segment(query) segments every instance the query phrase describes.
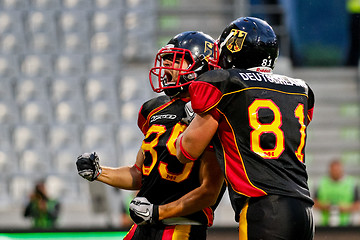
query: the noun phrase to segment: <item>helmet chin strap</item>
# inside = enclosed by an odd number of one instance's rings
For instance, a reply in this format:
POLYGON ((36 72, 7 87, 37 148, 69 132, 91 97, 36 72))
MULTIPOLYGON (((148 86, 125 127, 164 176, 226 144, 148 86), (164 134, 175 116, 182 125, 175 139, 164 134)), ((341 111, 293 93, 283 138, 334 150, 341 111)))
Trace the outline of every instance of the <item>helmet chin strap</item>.
POLYGON ((168 96, 172 98, 177 96, 181 93, 185 91, 184 87, 183 86, 176 88, 172 88, 164 89, 164 93, 168 96))
MULTIPOLYGON (((175 97, 182 92, 183 88, 182 85, 181 87, 173 88, 168 88, 164 89, 164 93, 168 96, 171 97, 175 97)), ((170 82, 171 83, 167 83, 166 86, 176 86, 176 83, 170 82)))

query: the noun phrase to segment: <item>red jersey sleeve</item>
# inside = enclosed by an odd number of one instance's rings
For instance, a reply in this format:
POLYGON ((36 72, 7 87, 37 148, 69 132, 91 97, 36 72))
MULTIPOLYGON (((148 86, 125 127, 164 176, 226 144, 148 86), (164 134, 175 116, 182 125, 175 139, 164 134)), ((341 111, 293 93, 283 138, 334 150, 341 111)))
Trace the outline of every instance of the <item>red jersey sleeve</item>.
POLYGON ((198 81, 194 81, 196 82, 191 83, 189 87, 189 91, 192 104, 192 107, 195 113, 203 113, 208 111, 216 107, 222 96, 222 94, 220 90, 211 84, 206 82, 198 81))
POLYGON ((313 113, 314 107, 308 110, 307 119, 308 117, 307 125, 311 122, 313 117, 313 113))
POLYGON ((149 126, 147 121, 145 117, 142 115, 142 111, 143 107, 142 105, 141 107, 138 114, 138 123, 137 121, 138 126, 144 135, 145 135, 147 131, 149 126))
POLYGON ((306 125, 307 125, 312 121, 314 108, 315 99, 314 94, 310 87, 309 86, 308 101, 308 106, 309 106, 307 114, 307 120, 306 125))

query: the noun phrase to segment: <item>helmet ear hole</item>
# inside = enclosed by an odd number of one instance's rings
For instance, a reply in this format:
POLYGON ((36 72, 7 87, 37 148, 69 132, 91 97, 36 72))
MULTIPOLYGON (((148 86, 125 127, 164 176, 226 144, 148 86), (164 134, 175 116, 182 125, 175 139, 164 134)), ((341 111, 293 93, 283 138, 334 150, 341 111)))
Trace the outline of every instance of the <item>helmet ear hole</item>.
POLYGON ((191 81, 196 79, 196 76, 197 74, 193 72, 194 73, 190 73, 186 75, 184 75, 185 80, 187 81, 191 81))

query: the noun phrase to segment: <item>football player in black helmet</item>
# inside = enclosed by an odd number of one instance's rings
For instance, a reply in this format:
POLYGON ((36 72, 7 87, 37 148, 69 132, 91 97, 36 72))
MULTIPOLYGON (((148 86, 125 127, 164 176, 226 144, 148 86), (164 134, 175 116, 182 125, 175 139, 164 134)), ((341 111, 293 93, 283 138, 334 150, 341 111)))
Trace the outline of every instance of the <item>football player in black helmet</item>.
POLYGON ((247 17, 243 18, 240 18, 234 21, 224 29, 219 39, 220 44, 219 48, 221 53, 219 59, 219 65, 225 69, 231 68, 248 69, 257 71, 257 67, 261 67, 263 72, 270 72, 274 67, 279 54, 279 44, 275 33, 270 25, 266 22, 260 19, 252 17, 247 17))
POLYGON ((193 115, 189 108, 188 85, 197 75, 210 69, 217 61, 212 59, 216 50, 215 40, 203 33, 194 31, 181 33, 172 38, 167 46, 161 49, 156 57, 156 66, 150 70, 156 76, 152 84, 154 91, 160 92, 164 90, 167 95, 162 95, 146 101, 141 107, 138 117, 138 126, 144 135, 144 139, 138 152, 134 165, 115 168, 100 166, 98 154, 94 153, 85 153, 78 157, 77 166, 79 175, 90 181, 97 180, 122 189, 139 190, 136 197, 130 202, 130 215, 135 223, 124 239, 129 240, 192 239, 205 240, 207 233, 207 228, 213 224, 214 212, 225 189, 223 184, 224 180, 213 149, 207 150, 198 161, 182 165, 176 158, 175 142, 180 133, 184 131, 193 115))
POLYGON ((272 73, 278 53, 278 41, 272 27, 260 18, 244 17, 235 20, 226 27, 219 38, 219 66, 224 68, 203 73, 189 86, 189 91, 192 107, 196 115, 187 129, 176 139, 177 158, 183 163, 196 161, 208 144, 212 141, 221 167, 227 181, 228 191, 236 219, 239 223, 239 239, 285 239, 312 240, 314 235, 314 227, 312 209, 313 203, 308 187, 305 160, 305 151, 307 127, 312 119, 314 104, 314 95, 306 81, 272 73))
POLYGON ((159 50, 155 58, 154 66, 150 71, 149 77, 151 85, 154 91, 158 93, 164 91, 165 94, 171 97, 177 96, 180 93, 187 92, 189 84, 200 74, 217 67, 218 55, 217 46, 214 39, 208 35, 198 31, 186 31, 177 35, 170 40, 167 45, 159 50))

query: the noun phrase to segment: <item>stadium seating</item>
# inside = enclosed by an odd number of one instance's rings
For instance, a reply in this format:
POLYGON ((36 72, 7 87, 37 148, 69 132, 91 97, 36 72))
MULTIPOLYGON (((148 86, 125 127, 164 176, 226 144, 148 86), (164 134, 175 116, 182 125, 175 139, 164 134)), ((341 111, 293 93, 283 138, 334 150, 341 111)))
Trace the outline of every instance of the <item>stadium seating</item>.
POLYGON ((85 71, 84 60, 84 56, 82 55, 76 55, 73 54, 69 55, 58 55, 54 57, 54 72, 55 76, 68 77, 74 77, 83 76, 83 75, 85 71))
POLYGON ((3 78, 11 78, 16 77, 19 75, 18 66, 19 68, 18 60, 16 56, 17 55, 5 54, 0 54, 0 77, 3 78))
POLYGON ((78 98, 82 99, 83 97, 82 89, 83 87, 83 79, 80 77, 75 77, 72 76, 68 77, 53 77, 51 81, 49 83, 49 98, 53 104, 59 103, 59 102, 70 99, 74 98, 78 98))
MULTIPOLYGON (((5 172, 11 174, 15 174, 19 169, 16 156, 15 155, 15 154, 11 148, 1 147, 0 148, 0 169, 5 172)), ((7 186, 7 180, 6 182, 4 178, 2 182, 3 186, 7 186)))
MULTIPOLYGON (((162 29, 157 28, 157 1, 139 0, 0 0, 0 76, 1 80, 0 97, 0 169, 3 173, 0 177, 0 228, 9 227, 29 227, 30 223, 21 217, 21 209, 36 181, 45 177, 52 196, 59 197, 63 204, 62 216, 59 220, 59 227, 80 226, 98 226, 118 225, 118 220, 109 223, 109 218, 117 219, 121 194, 108 198, 113 209, 112 216, 93 217, 88 183, 77 175, 75 164, 76 157, 81 153, 96 151, 100 156, 102 164, 114 167, 133 164, 141 143, 143 136, 136 123, 139 109, 144 101, 156 95, 150 88, 148 80, 148 72, 155 54, 159 48, 157 36, 162 29)), ((160 4, 167 4, 167 0, 160 4)))
POLYGON ((43 148, 28 148, 20 152, 19 157, 19 171, 26 174, 31 174, 36 173, 39 175, 45 175, 49 173, 52 166, 51 165, 49 154, 47 150, 43 148))
POLYGON ((64 149, 73 148, 81 149, 80 140, 80 130, 79 125, 75 123, 63 124, 56 124, 54 123, 50 125, 46 132, 46 137, 47 145, 51 151, 60 151, 64 149))
POLYGON ((12 124, 17 123, 20 121, 20 117, 18 107, 16 103, 14 101, 10 100, 0 100, 0 123, 3 124, 12 124))
POLYGON ((17 153, 21 153, 23 151, 27 149, 35 148, 42 149, 46 149, 45 134, 45 126, 40 124, 24 124, 20 123, 13 126, 11 139, 13 148, 17 153))
POLYGON ((55 102, 53 106, 54 116, 54 122, 57 123, 75 123, 79 124, 84 123, 84 122, 86 118, 84 105, 81 97, 75 96, 76 97, 66 100, 60 101, 56 103, 55 102))
POLYGON ((20 116, 23 123, 30 124, 50 124, 52 121, 51 107, 49 102, 48 101, 38 100, 30 100, 19 106, 21 107, 20 108, 20 116))

